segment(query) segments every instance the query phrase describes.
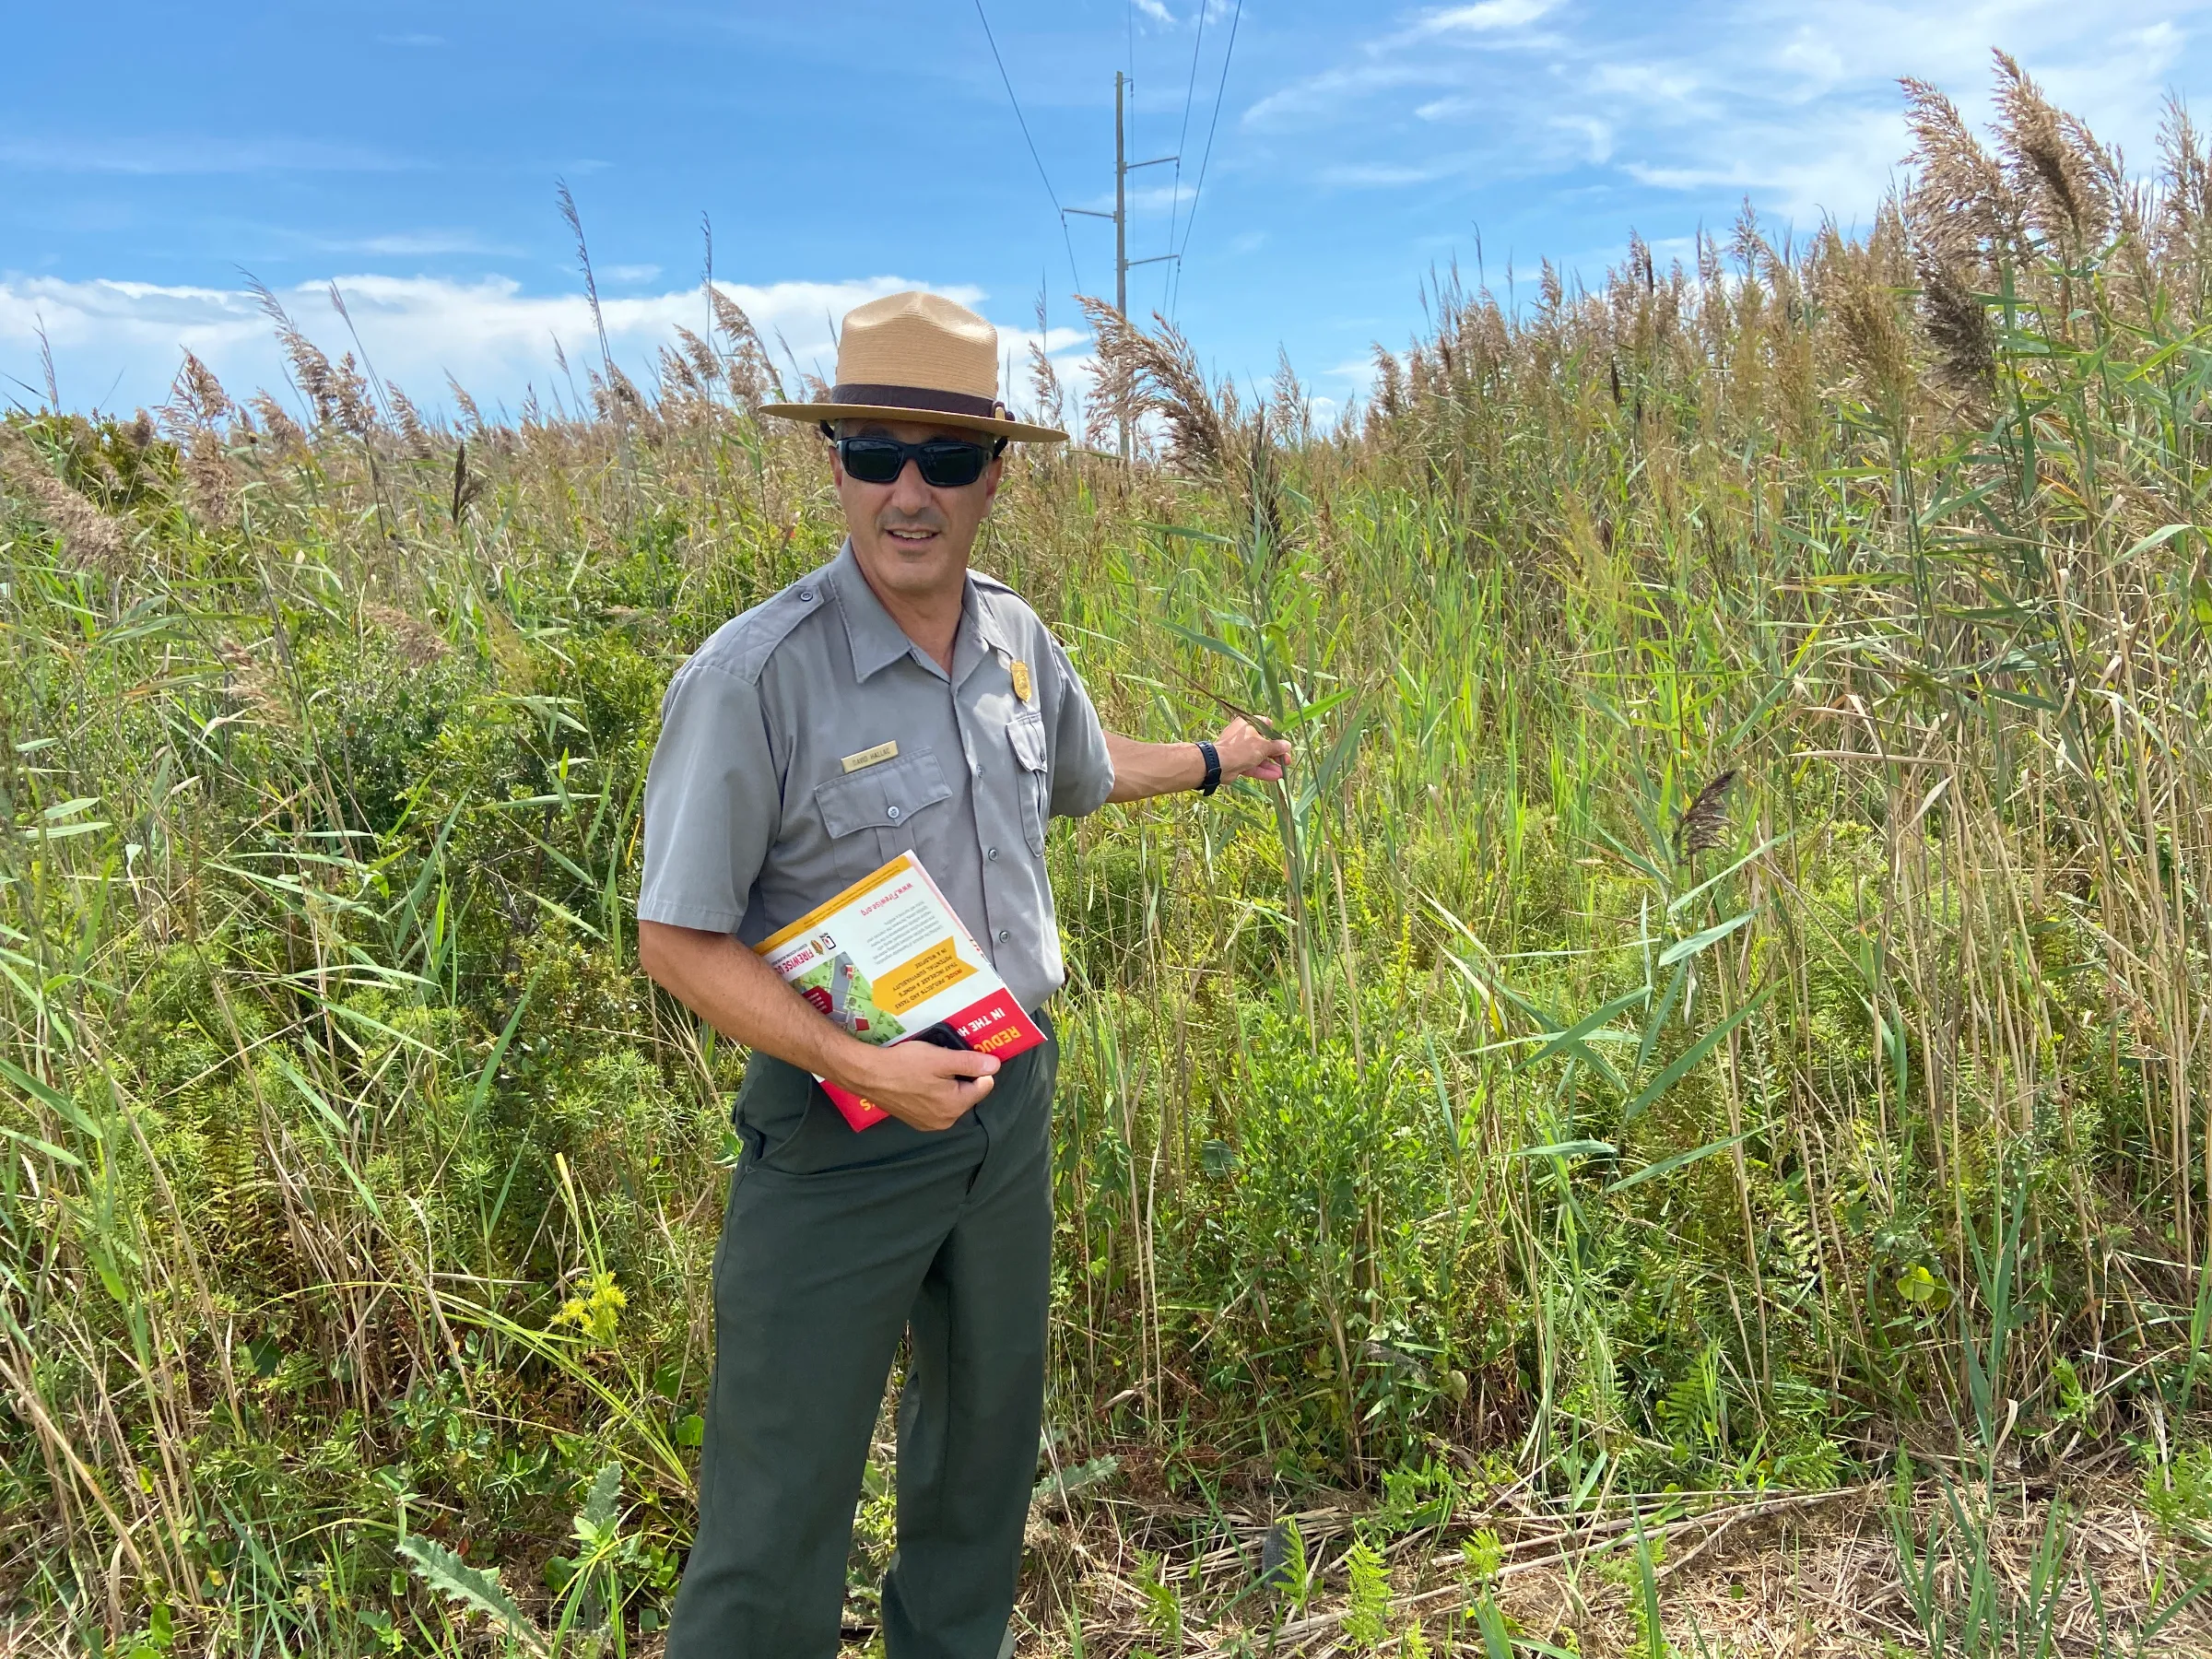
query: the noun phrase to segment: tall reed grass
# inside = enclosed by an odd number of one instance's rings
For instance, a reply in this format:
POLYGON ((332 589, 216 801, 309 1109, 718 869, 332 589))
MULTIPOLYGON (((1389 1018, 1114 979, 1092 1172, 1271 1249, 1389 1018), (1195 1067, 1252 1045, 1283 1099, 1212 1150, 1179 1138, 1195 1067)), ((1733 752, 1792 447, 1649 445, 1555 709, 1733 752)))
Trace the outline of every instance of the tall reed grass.
MULTIPOLYGON (((2135 1640, 2186 1627, 2181 1575, 2124 1596, 2054 1528, 2022 1602, 1971 1543, 2014 1490, 2124 1447, 2173 1547, 2212 1544, 2212 1455, 2199 1428, 2212 1333, 2207 668, 2212 159, 2177 106, 2156 179, 2142 180, 2000 59, 2001 124, 1986 147, 1936 89, 1910 83, 1914 182, 1865 234, 1777 246, 1752 218, 1664 272, 1643 244, 1591 292, 1546 267, 1533 299, 1445 273, 1359 417, 1319 429, 1288 370, 1260 394, 1207 382, 1187 341, 1091 309, 1103 371, 1090 418, 1135 417, 1154 453, 1021 457, 979 553, 1054 623, 1112 724, 1163 736, 1249 711, 1298 744, 1288 786, 1082 820, 1052 846, 1072 973, 1059 1137, 1055 1350, 1025 1630, 1090 1653, 1327 1640, 1411 1653, 1392 1564, 1460 1538, 1465 1570, 1410 1613, 1471 1611, 1435 1640, 1493 1653, 1604 1630, 1578 1579, 1547 1634, 1521 1630, 1491 1592, 1530 1547, 1496 1516, 1580 1516, 1639 1652, 1664 1653, 1665 1539, 1709 1501, 1876 1488, 1904 1468, 1948 1468, 1942 1510, 1901 1488, 1890 1584, 1926 1643, 2026 1653, 2073 1594, 2119 1605, 2135 1640)), ((645 388, 603 359, 582 408, 435 419, 351 356, 332 363, 270 298, 295 395, 240 403, 189 358, 169 406, 135 422, 27 413, 0 428, 0 1589, 22 1641, 98 1652, 629 1651, 659 1629, 685 1540, 711 1336, 708 1278, 742 1057, 649 987, 629 946, 641 781, 667 674, 712 628, 819 561, 837 525, 814 442, 754 417, 776 373, 750 324, 718 292, 712 337, 681 336, 645 388)), ((885 1471, 864 1501, 851 1605, 865 1633, 891 1512, 885 1471)))

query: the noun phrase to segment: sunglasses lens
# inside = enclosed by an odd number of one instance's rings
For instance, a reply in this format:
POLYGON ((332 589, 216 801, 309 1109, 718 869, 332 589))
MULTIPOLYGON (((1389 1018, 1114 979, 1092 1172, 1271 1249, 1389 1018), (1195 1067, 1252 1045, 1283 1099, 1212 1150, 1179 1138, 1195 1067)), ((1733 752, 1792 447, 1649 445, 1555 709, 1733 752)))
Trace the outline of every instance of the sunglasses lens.
POLYGON ((902 469, 905 456, 903 446, 894 441, 881 439, 855 438, 842 440, 839 446, 845 470, 853 478, 862 482, 879 485, 893 483, 902 469))
POLYGON ((923 445, 918 457, 923 478, 934 488, 961 488, 972 484, 981 477, 988 458, 983 446, 967 442, 933 441, 923 445))

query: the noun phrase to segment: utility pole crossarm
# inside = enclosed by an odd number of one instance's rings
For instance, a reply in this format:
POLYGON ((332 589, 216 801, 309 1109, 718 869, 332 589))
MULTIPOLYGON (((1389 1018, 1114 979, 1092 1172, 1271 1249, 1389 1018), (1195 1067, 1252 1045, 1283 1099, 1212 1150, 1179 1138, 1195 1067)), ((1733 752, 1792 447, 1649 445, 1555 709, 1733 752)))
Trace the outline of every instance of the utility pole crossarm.
MULTIPOLYGON (((1124 71, 1115 72, 1115 205, 1112 213, 1077 207, 1062 207, 1062 214, 1110 219, 1115 226, 1115 313, 1125 322, 1127 317, 1127 275, 1132 267, 1181 259, 1181 254, 1174 253, 1132 261, 1127 254, 1127 214, 1126 176, 1133 171, 1181 160, 1179 154, 1159 157, 1131 164, 1125 159, 1125 99, 1131 83, 1124 71)), ((1119 418, 1120 453, 1124 464, 1133 458, 1133 434, 1125 410, 1119 418)))

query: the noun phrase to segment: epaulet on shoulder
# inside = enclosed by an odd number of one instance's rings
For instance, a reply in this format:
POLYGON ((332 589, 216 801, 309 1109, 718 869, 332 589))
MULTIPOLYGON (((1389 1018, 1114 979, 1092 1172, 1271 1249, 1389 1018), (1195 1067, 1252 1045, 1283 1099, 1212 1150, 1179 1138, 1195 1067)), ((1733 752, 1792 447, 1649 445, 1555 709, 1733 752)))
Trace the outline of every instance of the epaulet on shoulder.
POLYGON ((1006 627, 1025 628, 1040 625, 1034 611, 1021 595, 1006 583, 985 572, 971 568, 969 574, 978 593, 1006 627))
POLYGON ((825 593, 818 572, 797 582, 724 624, 687 665, 703 666, 757 684, 771 654, 808 617, 824 609, 825 593))

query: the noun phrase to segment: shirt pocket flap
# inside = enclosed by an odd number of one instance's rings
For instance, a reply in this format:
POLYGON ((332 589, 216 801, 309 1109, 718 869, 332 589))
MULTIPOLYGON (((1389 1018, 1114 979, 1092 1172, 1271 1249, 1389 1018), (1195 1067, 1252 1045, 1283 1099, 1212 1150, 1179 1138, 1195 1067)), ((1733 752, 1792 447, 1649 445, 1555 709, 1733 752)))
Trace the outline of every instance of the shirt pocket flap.
POLYGON ((923 750, 825 781, 817 786, 814 795, 827 831, 834 839, 873 828, 901 830, 924 808, 949 798, 952 792, 933 750, 923 750))
POLYGON ((1008 726, 1008 735, 1017 763, 1026 771, 1041 773, 1047 770, 1045 732, 1041 714, 1034 712, 1024 712, 1014 716, 1008 726))

